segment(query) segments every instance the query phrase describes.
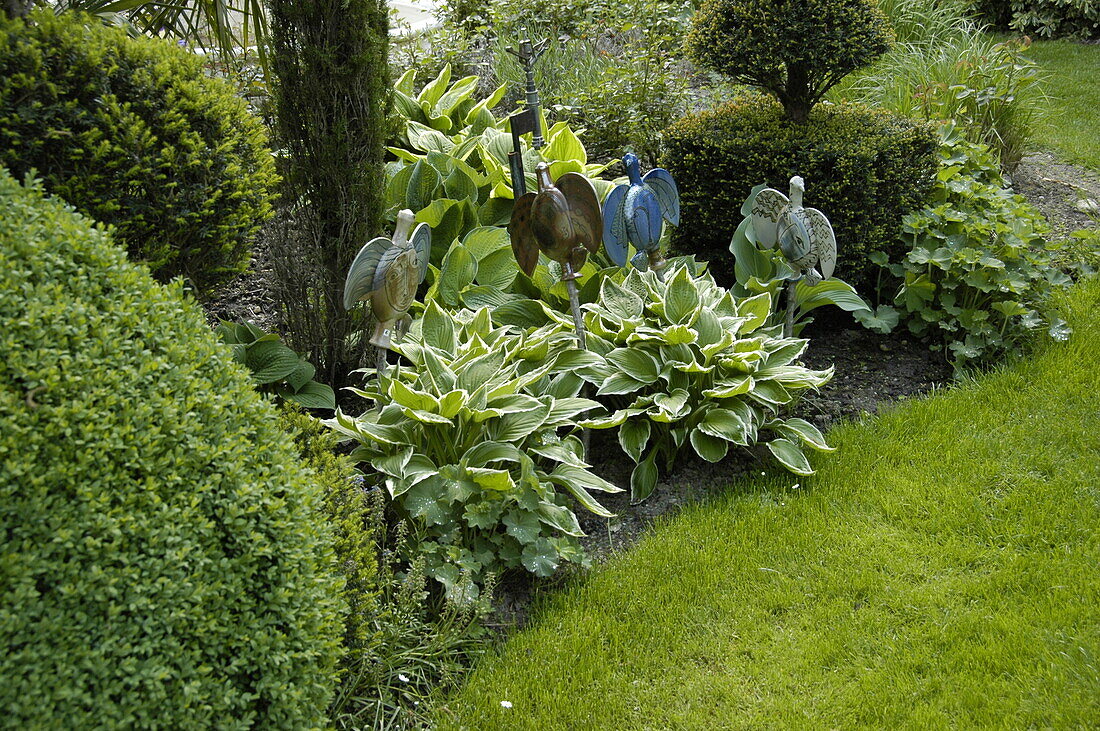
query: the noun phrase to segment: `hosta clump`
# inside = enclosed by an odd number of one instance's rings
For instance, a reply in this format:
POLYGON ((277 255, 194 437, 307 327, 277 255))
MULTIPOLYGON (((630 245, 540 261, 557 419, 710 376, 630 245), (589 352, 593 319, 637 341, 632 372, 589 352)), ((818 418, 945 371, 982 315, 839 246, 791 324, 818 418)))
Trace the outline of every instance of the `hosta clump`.
POLYGON ((1038 211, 1010 189, 1006 188, 995 157, 986 146, 969 142, 945 128, 939 175, 928 205, 903 219, 903 236, 913 244, 903 261, 888 263, 883 255, 876 260, 902 281, 893 302, 903 312, 913 333, 943 339, 956 368, 1011 352, 1032 333, 1045 331, 1052 337, 1063 340, 1070 333, 1064 321, 1048 309, 1047 302, 1052 289, 1069 284, 1072 279, 1056 267, 1053 253, 1059 246, 1043 239, 1048 227, 1038 211))
POLYGON ((594 499, 589 491, 620 492, 619 488, 588 472, 580 440, 571 434, 579 417, 600 405, 579 395, 583 380, 600 364, 600 357, 575 348, 575 338, 567 326, 557 322, 533 330, 493 326, 488 308, 450 314, 432 303, 401 344, 393 346, 413 367, 392 366, 356 393, 375 402, 376 407, 355 418, 340 413, 328 424, 360 443, 352 455, 379 474, 397 512, 411 522, 420 540, 428 574, 444 585, 449 597, 461 599, 476 594, 478 582, 487 574, 521 566, 539 576, 549 576, 564 562, 584 561, 577 539, 583 535, 567 492, 586 509, 606 518, 612 515, 594 499))
POLYGON ((632 497, 636 502, 650 495, 656 483, 658 457, 668 470, 686 442, 704 459, 715 463, 725 457, 731 445, 747 446, 758 442, 762 432, 776 435, 768 444, 770 451, 786 468, 800 475, 813 473, 802 448, 830 451, 818 428, 799 418, 784 418, 780 412, 804 390, 822 386, 832 377, 832 369, 815 372, 796 363, 809 341, 779 337, 779 327, 764 327, 773 307, 768 292, 740 300, 715 284, 709 272, 695 277, 681 265, 662 282, 651 272, 631 271, 619 286, 610 278, 604 280, 598 304, 585 306, 589 348, 605 358, 595 375, 601 379, 597 395, 621 397, 623 405, 608 416, 584 422, 592 428, 617 428, 621 447, 637 463, 631 478, 632 497))

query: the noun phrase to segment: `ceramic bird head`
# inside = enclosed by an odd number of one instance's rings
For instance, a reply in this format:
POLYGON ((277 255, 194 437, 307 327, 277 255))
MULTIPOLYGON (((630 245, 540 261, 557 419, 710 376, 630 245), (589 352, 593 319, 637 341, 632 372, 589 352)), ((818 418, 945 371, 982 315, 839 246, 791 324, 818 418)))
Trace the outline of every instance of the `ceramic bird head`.
POLYGON ((540 251, 552 260, 562 264, 568 278, 572 278, 585 262, 589 253, 598 250, 602 235, 602 222, 599 203, 593 186, 584 176, 574 173, 565 173, 556 182, 551 179, 548 165, 540 162, 535 171, 539 192, 528 192, 516 201, 508 228, 514 253, 521 269, 529 276, 534 273, 540 251))
POLYGON ((631 260, 635 267, 642 270, 652 268, 660 274, 666 264, 659 247, 664 220, 675 226, 679 223, 680 207, 677 187, 671 175, 663 169, 655 168, 643 177, 640 173, 639 159, 632 153, 627 153, 622 159, 627 172, 629 183, 616 186, 606 199, 603 208, 604 229, 603 234, 604 244, 610 258, 619 266, 625 266, 629 243, 639 252, 631 260))
POLYGON ((358 253, 349 270, 344 289, 344 307, 349 310, 361 301, 369 301, 377 324, 370 341, 375 347, 390 348, 398 322, 405 317, 415 297, 417 288, 426 276, 431 244, 431 230, 427 224, 422 223, 413 228, 414 214, 406 209, 399 212, 393 238, 378 237, 367 243, 358 253))

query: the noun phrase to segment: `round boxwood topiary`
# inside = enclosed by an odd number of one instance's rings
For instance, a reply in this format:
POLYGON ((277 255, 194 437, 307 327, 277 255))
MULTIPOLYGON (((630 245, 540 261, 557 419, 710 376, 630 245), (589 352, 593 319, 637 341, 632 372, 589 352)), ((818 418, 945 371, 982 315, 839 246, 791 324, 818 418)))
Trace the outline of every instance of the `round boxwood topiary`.
POLYGON ((798 174, 806 180, 805 206, 821 209, 834 226, 839 252, 836 275, 866 294, 873 290, 877 269, 868 258, 875 251, 885 251, 896 261, 908 248, 900 236, 902 216, 922 204, 937 171, 937 139, 932 126, 856 105, 818 105, 804 124, 787 120, 777 102, 758 94, 717 108, 685 117, 665 132, 666 153, 661 162, 677 180, 681 201, 681 224, 673 232, 672 251, 709 261, 716 280, 729 287, 733 281, 733 257, 728 248, 733 233, 741 219, 740 208, 754 185, 765 183, 787 194, 791 177, 798 174))
POLYGON ((869 63, 889 49, 894 37, 890 22, 874 0, 706 0, 695 16, 687 44, 689 54, 702 65, 732 77, 736 81, 768 91, 781 102, 788 118, 799 122, 807 120, 810 110, 828 90, 850 72, 869 63))
POLYGON ((200 59, 164 40, 132 37, 85 15, 41 10, 20 21, 0 15, 0 163, 19 177, 34 168, 50 193, 62 197, 85 215, 116 227, 115 240, 126 246, 132 258, 147 262, 158 280, 184 275, 201 294, 248 267, 250 238, 270 214, 277 174, 262 126, 224 81, 204 77, 200 59))
POLYGON ((321 726, 335 681, 344 609, 329 530, 321 513, 321 491, 299 460, 272 410, 207 326, 198 307, 184 298, 178 285, 160 286, 113 245, 107 232, 37 190, 22 187, 0 167, 0 679, 0 702, 7 724, 22 728, 151 727, 196 728, 224 727, 297 728, 321 726))

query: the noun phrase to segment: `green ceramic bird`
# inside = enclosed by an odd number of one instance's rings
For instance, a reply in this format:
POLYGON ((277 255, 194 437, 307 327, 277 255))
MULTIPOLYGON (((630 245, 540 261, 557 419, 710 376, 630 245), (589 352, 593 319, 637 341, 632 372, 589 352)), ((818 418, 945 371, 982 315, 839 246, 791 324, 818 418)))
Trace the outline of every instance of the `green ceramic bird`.
POLYGON ((576 173, 565 173, 555 182, 551 180, 548 164, 540 163, 535 170, 538 186, 538 193, 530 192, 520 197, 516 202, 508 228, 514 253, 521 269, 529 276, 534 273, 540 251, 552 260, 561 263, 566 272, 565 279, 572 280, 587 258, 588 253, 597 251, 602 241, 602 219, 600 205, 594 188, 588 179, 576 173))
POLYGON ((393 238, 377 237, 366 244, 357 255, 347 275, 344 292, 344 307, 349 310, 361 301, 369 301, 377 324, 369 343, 385 350, 390 347, 398 322, 405 318, 419 286, 426 276, 431 244, 431 229, 425 222, 413 228, 414 214, 408 209, 399 212, 393 238))

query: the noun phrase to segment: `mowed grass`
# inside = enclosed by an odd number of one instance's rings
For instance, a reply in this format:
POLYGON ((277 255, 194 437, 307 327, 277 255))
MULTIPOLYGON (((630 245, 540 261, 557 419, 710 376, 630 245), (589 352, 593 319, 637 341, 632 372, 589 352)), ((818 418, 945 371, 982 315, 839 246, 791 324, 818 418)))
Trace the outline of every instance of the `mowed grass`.
POLYGON ((1064 305, 1076 332, 1068 343, 1053 344, 1025 362, 829 434, 839 452, 819 460, 820 474, 807 480, 775 473, 733 486, 725 499, 694 507, 655 530, 636 547, 543 604, 534 622, 481 664, 465 688, 438 714, 440 727, 479 729, 601 729, 1094 727, 1100 717, 1100 452, 1100 280, 1078 286, 1064 305))
POLYGON ((1100 172, 1100 45, 1088 45, 1066 41, 1036 41, 1026 52, 1044 71, 1046 91, 1050 98, 1050 105, 1037 123, 1034 132, 1033 143, 1037 146, 1053 150, 1063 159, 1100 172))

